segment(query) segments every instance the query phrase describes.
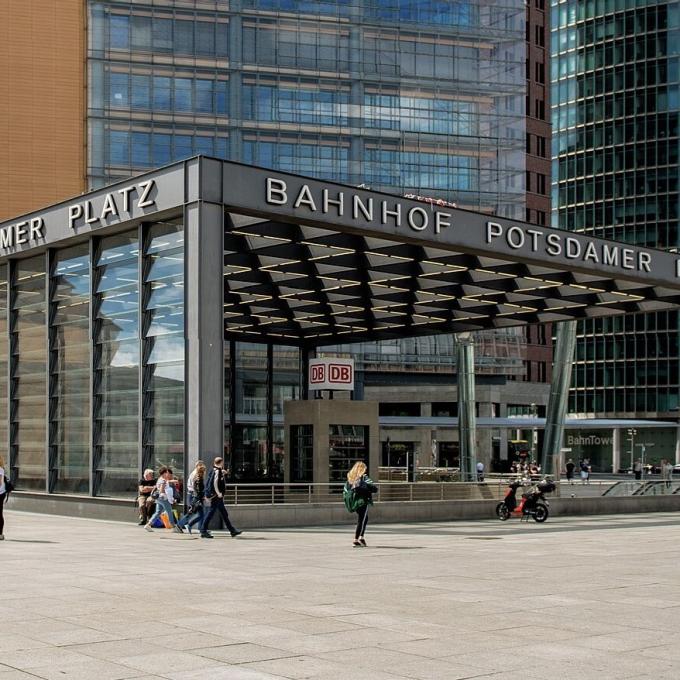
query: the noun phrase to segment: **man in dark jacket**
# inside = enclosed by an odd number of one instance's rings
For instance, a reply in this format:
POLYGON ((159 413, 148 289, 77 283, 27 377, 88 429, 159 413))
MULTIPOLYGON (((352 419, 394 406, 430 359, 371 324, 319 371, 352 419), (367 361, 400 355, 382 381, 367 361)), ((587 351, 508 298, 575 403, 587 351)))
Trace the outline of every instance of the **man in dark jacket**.
POLYGON ((213 538, 208 529, 209 523, 216 512, 219 512, 224 522, 232 537, 236 537, 242 533, 231 524, 227 510, 224 501, 224 495, 226 491, 226 476, 223 459, 219 457, 214 459, 213 468, 208 478, 205 488, 205 496, 210 502, 210 507, 205 517, 201 526, 201 538, 213 538))

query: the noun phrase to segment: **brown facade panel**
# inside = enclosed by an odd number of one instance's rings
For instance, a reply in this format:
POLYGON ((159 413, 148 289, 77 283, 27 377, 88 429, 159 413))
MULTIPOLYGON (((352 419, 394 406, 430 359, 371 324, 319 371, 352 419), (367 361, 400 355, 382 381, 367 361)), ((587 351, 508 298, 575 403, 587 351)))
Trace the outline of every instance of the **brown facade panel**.
MULTIPOLYGON (((549 89, 549 75, 550 33, 548 25, 547 0, 528 0, 526 5, 527 39, 526 48, 528 64, 527 69, 526 129, 528 145, 526 160, 527 189, 526 198, 526 221, 541 226, 549 226, 551 216, 551 134, 549 89), (539 139, 545 140, 539 144, 539 139)), ((541 326, 530 326, 525 329, 527 373, 524 380, 550 382, 552 374, 552 323, 541 326)))
POLYGON ((86 189, 85 154, 85 0, 1 0, 0 5, 0 221, 81 193, 86 189))

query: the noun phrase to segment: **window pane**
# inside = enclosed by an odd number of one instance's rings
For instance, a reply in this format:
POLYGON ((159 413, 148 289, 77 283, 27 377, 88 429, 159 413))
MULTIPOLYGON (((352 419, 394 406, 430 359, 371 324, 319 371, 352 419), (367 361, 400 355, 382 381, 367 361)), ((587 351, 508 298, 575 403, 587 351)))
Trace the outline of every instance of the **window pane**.
POLYGON ((134 493, 139 474, 138 457, 139 428, 138 421, 139 381, 139 327, 138 320, 139 290, 137 270, 139 249, 137 230, 100 239, 93 270, 95 293, 93 297, 94 335, 94 369, 93 384, 95 396, 94 407, 94 494, 114 496, 126 496, 134 493))
POLYGON ((51 287, 50 369, 51 379, 50 408, 50 490, 56 492, 89 493, 90 409, 89 354, 90 350, 89 331, 89 303, 90 293, 89 248, 88 243, 56 252, 51 287))
POLYGON ((177 223, 159 223, 151 226, 145 237, 145 265, 144 298, 147 302, 145 313, 145 323, 143 385, 144 402, 143 425, 143 466, 155 468, 161 465, 169 465, 181 478, 184 467, 184 251, 183 226, 177 223))
POLYGON ((19 488, 44 491, 46 475, 46 374, 47 354, 45 282, 45 260, 43 255, 16 262, 14 275, 12 303, 12 344, 14 355, 15 374, 12 380, 12 435, 11 450, 12 470, 19 488), (31 301, 29 310, 22 305, 22 300, 31 301))

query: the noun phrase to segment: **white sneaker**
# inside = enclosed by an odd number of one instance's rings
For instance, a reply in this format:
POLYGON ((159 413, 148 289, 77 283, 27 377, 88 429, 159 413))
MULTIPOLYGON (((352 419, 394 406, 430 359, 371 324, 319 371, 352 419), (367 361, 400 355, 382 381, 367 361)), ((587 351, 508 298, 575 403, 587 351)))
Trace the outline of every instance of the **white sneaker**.
POLYGON ((153 532, 153 529, 150 524, 147 523, 145 526, 145 529, 150 532, 153 532))

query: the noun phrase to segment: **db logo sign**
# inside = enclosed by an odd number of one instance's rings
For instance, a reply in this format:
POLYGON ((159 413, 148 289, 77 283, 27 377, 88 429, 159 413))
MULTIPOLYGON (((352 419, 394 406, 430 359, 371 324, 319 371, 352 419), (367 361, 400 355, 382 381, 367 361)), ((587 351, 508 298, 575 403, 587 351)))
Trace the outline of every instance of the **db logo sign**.
POLYGON ((309 388, 316 390, 354 390, 354 362, 350 359, 315 359, 310 361, 309 366, 309 388))
POLYGON ((310 365, 310 383, 320 383, 325 381, 326 377, 326 366, 327 365, 323 364, 310 365))
POLYGON ((335 383, 347 384, 352 382, 352 368, 347 365, 329 364, 329 381, 335 383))

